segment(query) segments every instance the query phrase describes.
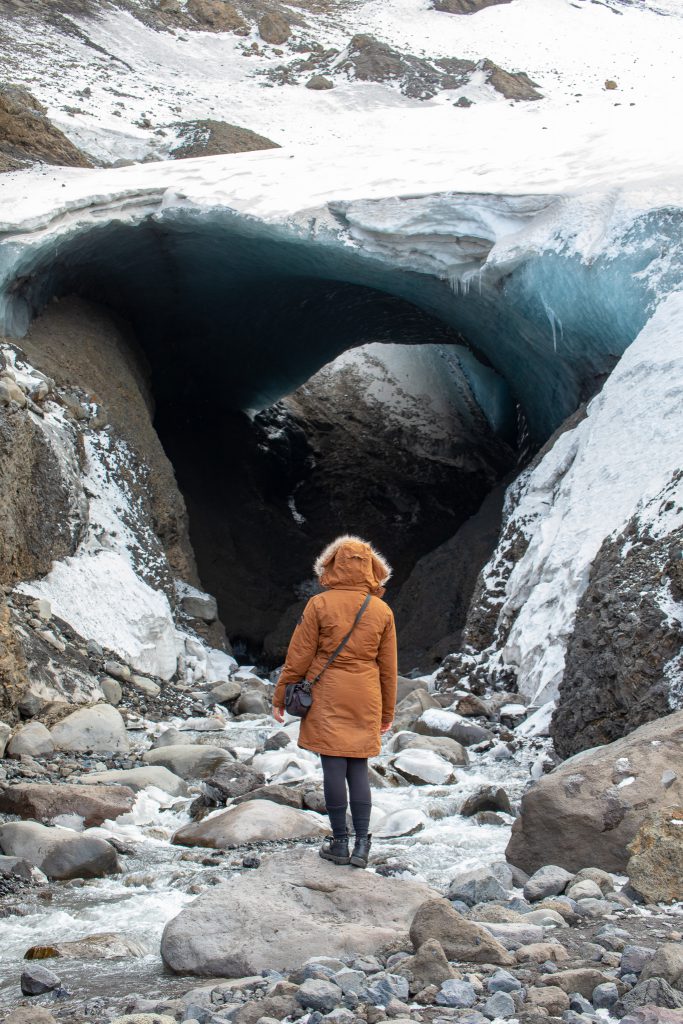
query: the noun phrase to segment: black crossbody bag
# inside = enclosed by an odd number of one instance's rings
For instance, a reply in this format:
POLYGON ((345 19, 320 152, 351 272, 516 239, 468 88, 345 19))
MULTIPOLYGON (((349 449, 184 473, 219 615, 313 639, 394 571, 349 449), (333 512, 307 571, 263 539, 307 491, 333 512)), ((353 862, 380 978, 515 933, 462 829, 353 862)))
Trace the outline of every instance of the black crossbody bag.
POLYGON ((360 608, 349 631, 337 647, 323 667, 313 680, 304 680, 287 685, 285 691, 285 709, 290 716, 304 718, 312 705, 313 700, 312 687, 342 651, 356 626, 360 620, 370 601, 372 595, 368 594, 360 608))

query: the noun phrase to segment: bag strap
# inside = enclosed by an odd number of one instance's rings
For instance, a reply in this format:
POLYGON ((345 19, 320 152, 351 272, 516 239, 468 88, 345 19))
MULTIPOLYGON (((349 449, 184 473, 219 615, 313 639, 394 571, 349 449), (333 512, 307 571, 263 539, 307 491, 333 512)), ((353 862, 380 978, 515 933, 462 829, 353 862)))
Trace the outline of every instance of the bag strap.
POLYGON ((360 620, 368 605, 372 595, 368 593, 357 614, 351 628, 342 640, 323 667, 313 680, 310 681, 309 685, 312 685, 319 681, 320 677, 333 662, 341 652, 347 643, 353 631, 360 620))

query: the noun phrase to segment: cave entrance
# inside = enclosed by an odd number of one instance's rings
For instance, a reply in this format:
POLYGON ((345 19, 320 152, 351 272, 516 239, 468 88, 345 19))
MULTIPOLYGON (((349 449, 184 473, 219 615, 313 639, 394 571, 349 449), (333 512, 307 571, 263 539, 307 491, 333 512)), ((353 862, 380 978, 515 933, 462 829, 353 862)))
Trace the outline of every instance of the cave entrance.
POLYGON ((307 241, 273 236, 272 231, 247 220, 216 214, 214 220, 189 216, 97 227, 63 245, 57 262, 48 254, 23 282, 23 297, 35 312, 53 297, 74 294, 105 306, 127 320, 149 366, 156 430, 172 463, 189 511, 191 540, 203 586, 217 597, 220 615, 239 655, 272 667, 279 663, 303 600, 311 593, 313 557, 338 533, 366 535, 396 568, 388 598, 395 607, 403 642, 401 670, 430 669, 457 641, 477 572, 495 543, 501 503, 500 483, 519 463, 524 421, 516 394, 479 344, 495 318, 485 296, 455 296, 447 283, 307 241))

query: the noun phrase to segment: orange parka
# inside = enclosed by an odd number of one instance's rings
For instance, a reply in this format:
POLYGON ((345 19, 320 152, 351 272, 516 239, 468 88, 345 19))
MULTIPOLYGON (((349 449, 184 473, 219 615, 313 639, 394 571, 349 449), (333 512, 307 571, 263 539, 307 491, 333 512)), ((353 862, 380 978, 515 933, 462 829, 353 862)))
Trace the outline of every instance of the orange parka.
POLYGON ((391 568, 372 547, 358 538, 346 536, 336 539, 322 554, 315 564, 316 574, 326 590, 310 599, 290 641, 286 659, 273 698, 274 707, 283 709, 286 685, 305 679, 313 679, 349 630, 367 594, 373 595, 345 647, 312 688, 313 704, 300 726, 299 746, 324 755, 365 758, 376 756, 381 750, 381 725, 393 721, 397 687, 396 633, 392 611, 381 598, 383 586, 391 575, 391 568))

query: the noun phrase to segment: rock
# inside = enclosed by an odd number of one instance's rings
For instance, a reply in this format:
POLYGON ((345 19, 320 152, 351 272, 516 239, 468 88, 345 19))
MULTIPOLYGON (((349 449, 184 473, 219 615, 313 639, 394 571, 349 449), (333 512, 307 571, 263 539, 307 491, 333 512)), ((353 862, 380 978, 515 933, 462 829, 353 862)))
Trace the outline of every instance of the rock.
POLYGON ((216 599, 213 596, 195 591, 182 596, 180 603, 183 611, 192 618, 197 618, 209 623, 214 622, 218 617, 218 611, 216 599))
POLYGON ((4 758, 6 748, 12 731, 10 726, 0 720, 0 758, 4 758))
POLYGON ((300 1006, 309 1010, 317 1010, 323 1013, 328 1013, 341 1003, 343 996, 341 989, 335 984, 327 980, 307 979, 302 983, 297 992, 296 999, 300 1006))
POLYGON ((542 943, 522 945, 516 951, 516 958, 517 962, 522 963, 529 961, 533 961, 541 963, 548 961, 559 963, 568 959, 569 955, 564 947, 558 943, 550 942, 542 942, 542 943))
POLYGON ((683 1024, 683 1010, 671 1010, 651 1005, 632 1010, 628 1015, 622 1018, 621 1024, 683 1024))
POLYGON ((622 947, 623 949, 621 956, 620 966, 622 974, 640 974, 648 963, 652 958, 655 952, 655 948, 628 944, 622 947))
POLYGON ((543 942, 546 933, 542 926, 529 924, 525 920, 520 923, 513 922, 509 923, 482 922, 481 926, 505 948, 515 950, 521 945, 529 945, 543 942))
POLYGON ((40 995, 58 988, 61 984, 61 980, 58 975, 49 969, 39 964, 33 963, 26 966, 22 971, 20 982, 22 994, 28 996, 40 995))
POLYGON ((396 705, 393 729, 398 732, 413 729, 423 712, 428 709, 441 709, 438 701, 426 690, 421 688, 412 691, 396 705))
POLYGON ((394 735, 390 744, 390 749, 399 752, 407 748, 414 749, 431 750, 447 760, 454 765, 465 765, 469 763, 469 756, 465 747, 456 741, 445 737, 422 736, 405 730, 394 735))
POLYGON ((270 855, 260 868, 213 888, 182 910, 180 914, 166 925, 160 946, 165 964, 175 972, 222 977, 245 977, 268 968, 288 972, 324 949, 328 956, 367 955, 405 935, 417 908, 433 895, 430 889, 421 883, 391 879, 348 868, 340 868, 320 858, 316 852, 297 848, 270 855), (268 907, 268 929, 254 931, 253 922, 268 907))
POLYGON ((516 820, 506 853, 508 860, 527 871, 534 871, 550 859, 569 870, 579 870, 588 863, 607 871, 622 872, 627 868, 629 846, 641 825, 652 816, 653 811, 683 806, 683 712, 678 712, 640 727, 625 737, 609 745, 577 754, 534 784, 523 797, 520 816, 516 820), (620 789, 612 780, 626 763, 634 782, 620 789), (672 769, 677 771, 677 781, 667 786, 662 784, 663 774, 672 769))
POLYGON ((507 99, 517 101, 531 101, 543 98, 532 79, 524 72, 508 72, 501 68, 489 59, 485 59, 479 63, 479 69, 484 72, 487 81, 493 88, 507 99))
POLYGON ((563 916, 553 909, 545 907, 528 913, 524 917, 525 923, 534 924, 544 928, 549 927, 558 927, 562 928, 568 926, 563 916))
POLYGON ((683 945, 679 942, 667 942, 658 948, 655 954, 644 963, 640 980, 647 980, 654 977, 662 978, 673 987, 683 991, 683 945))
POLYGON ((320 819, 311 812, 298 811, 289 807, 264 800, 253 800, 231 808, 224 812, 195 824, 186 825, 174 834, 171 842, 176 845, 201 846, 219 849, 226 849, 250 843, 276 840, 297 839, 326 835, 327 829, 320 819))
POLYGON ((508 795, 503 788, 488 785, 484 785, 466 799, 460 809, 460 814, 464 816, 471 816, 482 811, 502 811, 511 815, 512 809, 508 795))
POLYGON ((639 1007, 647 1007, 651 1005, 665 1008, 670 1010, 683 1009, 683 993, 676 990, 663 979, 653 977, 646 980, 642 980, 622 996, 612 1009, 612 1013, 619 1019, 639 1007))
POLYGON ((153 749, 144 753, 142 760, 149 765, 161 765, 178 776, 185 780, 207 778, 213 774, 224 764, 233 760, 230 754, 224 749, 210 745, 179 744, 171 746, 153 749))
POLYGON ((209 696, 212 702, 218 703, 224 705, 229 705, 239 697, 241 693, 241 688, 240 684, 233 680, 220 682, 209 691, 209 696))
POLYGON ((506 965, 513 964, 514 960, 498 941, 484 927, 469 921, 460 914, 444 899, 434 899, 424 903, 416 913, 410 927, 410 937, 415 950, 432 938, 440 943, 448 960, 460 960, 479 963, 496 963, 506 965))
POLYGON ((630 857, 626 868, 631 888, 648 903, 669 903, 683 899, 683 800, 680 805, 654 814, 651 820, 643 822, 629 847, 630 857))
POLYGON ((203 119, 174 123, 173 127, 181 144, 172 149, 170 154, 173 159, 195 158, 202 156, 212 156, 280 148, 279 144, 247 128, 226 122, 209 119, 203 119))
POLYGON ((468 15, 473 14, 490 6, 509 3, 512 0, 432 0, 432 8, 438 11, 459 15, 468 15))
POLYGON ((584 899, 602 899, 602 891, 597 883, 589 879, 585 879, 579 882, 573 881, 566 890, 567 897, 576 901, 584 899))
POLYGON ((473 1006, 477 1001, 477 995, 473 985, 465 981, 452 979, 444 981, 441 985, 440 990, 437 995, 435 1001, 438 1005, 459 1008, 468 1008, 473 1006))
POLYGON ((240 715, 244 714, 265 715, 270 713, 271 704, 266 695, 260 692, 251 690, 243 691, 233 707, 235 714, 240 715))
POLYGON ((419 734, 431 736, 443 736, 454 740, 464 746, 469 746, 487 740, 493 739, 493 734, 488 730, 452 712, 433 707, 423 712, 415 724, 415 731, 419 734))
POLYGON ((128 769, 113 769, 105 771, 91 773, 78 779, 79 784, 91 786, 96 785, 119 785, 127 788, 137 793, 151 785, 173 796, 186 796, 188 787, 182 778, 160 765, 149 765, 151 766, 128 769))
POLYGON ((485 1016, 492 1020, 496 1018, 504 1019, 515 1016, 516 1008, 513 998, 506 992, 502 991, 498 991, 489 997, 484 1004, 483 1012, 485 1016))
POLYGON ((187 745, 186 740, 187 740, 177 728, 173 727, 166 729, 152 742, 151 749, 155 750, 164 747, 182 745, 187 745))
POLYGON ((188 0, 186 7, 187 13, 195 19, 202 29, 217 32, 232 32, 238 35, 248 35, 249 26, 231 3, 221 0, 188 0))
POLYGON ((47 877, 37 868, 26 860, 17 857, 0 855, 0 877, 5 878, 18 878, 33 884, 42 884, 47 882, 47 877))
POLYGON ((100 688, 107 703, 115 706, 119 704, 123 695, 122 689, 120 683, 116 680, 110 677, 105 677, 99 681, 100 688))
POLYGON ((513 975, 509 972, 504 970, 498 970, 486 981, 486 988, 491 993, 499 991, 509 992, 518 991, 522 988, 522 983, 513 975))
POLYGON ((291 739, 285 731, 281 729, 271 734, 266 741, 264 745, 264 751, 269 751, 282 749, 291 744, 291 739))
POLYGON ((24 755, 34 756, 53 753, 55 749, 54 743, 50 731, 40 722, 31 722, 15 731, 10 740, 6 752, 10 757, 18 758, 24 755))
POLYGON ((10 1012, 9 1016, 5 1017, 5 1024, 58 1024, 55 1018, 49 1011, 43 1007, 35 1005, 28 1008, 18 1008, 10 1012))
POLYGON ((104 670, 106 674, 118 680, 126 682, 130 680, 132 675, 130 667, 124 663, 113 660, 106 660, 104 664, 104 670))
POLYGON ((0 157, 9 162, 8 170, 22 166, 22 161, 29 160, 64 166, 88 167, 93 166, 85 155, 48 119, 46 109, 34 96, 21 86, 3 83, 0 87, 0 157))
POLYGON ((224 801, 250 793, 264 786, 266 779, 264 774, 238 761, 229 761, 222 764, 207 780, 207 784, 219 793, 224 801))
POLYGON ((102 751, 127 752, 130 748, 124 721, 119 712, 109 704, 100 704, 93 707, 79 709, 58 722, 50 731, 55 749, 65 751, 102 751))
POLYGON ((610 1009, 617 1001, 619 997, 619 992, 617 986, 614 982, 607 982, 596 986, 591 997, 593 1005, 596 1009, 610 1009))
POLYGON ((525 1004, 540 1009, 546 1010, 549 1015, 558 1017, 565 1011, 569 1009, 570 1003, 569 995, 560 987, 549 984, 542 987, 532 987, 527 990, 525 1004))
POLYGON ((233 803, 237 805, 252 800, 269 800, 275 803, 299 810, 303 809, 303 800, 301 792, 285 785, 277 784, 261 786, 256 789, 241 796, 234 798, 233 803))
POLYGON ((594 968, 578 968, 571 970, 557 971, 539 982, 543 985, 548 984, 561 989, 567 993, 577 992, 587 999, 591 998, 595 988, 599 985, 611 982, 611 978, 594 968))
POLYGON ((599 887, 603 895, 614 891, 614 881, 611 874, 598 868, 584 868, 575 875, 573 884, 581 882, 588 879, 596 883, 599 887))
POLYGON ((133 673, 130 681, 132 686, 138 691, 149 697, 154 698, 159 696, 161 692, 161 686, 150 679, 133 673))
POLYGON ((476 868, 457 876, 451 881, 447 893, 448 900, 459 900, 470 906, 495 900, 503 900, 507 898, 507 892, 498 879, 491 872, 484 868, 476 868))
POLYGON ((258 23, 258 28, 259 34, 264 42, 277 46, 283 45, 289 38, 291 34, 291 29, 289 24, 285 17, 280 13, 276 11, 272 11, 266 13, 259 18, 258 23))
POLYGON ((443 982, 455 978, 454 973, 439 942, 434 939, 429 939, 418 948, 414 956, 403 959, 395 968, 395 972, 405 977, 409 984, 409 993, 413 995, 432 985, 440 987, 443 982))
POLYGON ((279 981, 263 1000, 244 1004, 237 1012, 230 1017, 232 1024, 255 1024, 264 1017, 273 1019, 278 1022, 288 1017, 295 1018, 301 1015, 301 1007, 296 998, 298 987, 286 981, 279 981))
POLYGON ((419 785, 425 784, 440 785, 446 785, 454 781, 454 774, 451 764, 444 758, 432 751, 407 748, 392 759, 392 765, 399 773, 411 783, 419 785))
POLYGON ((74 832, 69 829, 49 827, 32 822, 11 822, 0 825, 0 848, 5 854, 25 859, 39 868, 49 878, 63 880, 75 878, 93 878, 116 872, 118 868, 117 856, 112 846, 105 840, 74 832))
POLYGON ((316 91, 322 91, 334 88, 334 83, 328 78, 322 75, 313 75, 305 84, 305 88, 316 91))
POLYGON ((149 952, 141 943, 116 933, 100 933, 73 941, 58 942, 32 947, 25 953, 24 958, 28 960, 42 960, 48 958, 70 958, 90 961, 103 959, 108 960, 134 957, 138 958, 143 957, 149 952))
POLYGON ((525 884, 523 889, 524 897, 531 902, 541 900, 549 896, 557 895, 563 892, 568 884, 572 881, 574 876, 563 868, 556 865, 547 865, 535 871, 525 884))
MULTIPOLYGON (((165 1014, 151 1013, 134 1013, 117 1017, 112 1020, 110 1024, 176 1024, 176 1017, 165 1014)), ((193 1024, 192 1020, 186 1018, 187 1024, 193 1024)))
POLYGON ((386 1006, 392 1000, 404 1000, 408 998, 409 992, 409 984, 407 979, 403 976, 386 972, 379 972, 372 975, 369 982, 359 991, 359 998, 364 1002, 377 1006, 386 1006))
POLYGON ((63 814, 76 814, 83 818, 86 827, 97 826, 107 819, 114 819, 131 810, 135 801, 135 796, 132 790, 122 786, 92 786, 87 789, 78 785, 53 783, 49 784, 21 783, 0 788, 0 812, 46 823, 63 814))

